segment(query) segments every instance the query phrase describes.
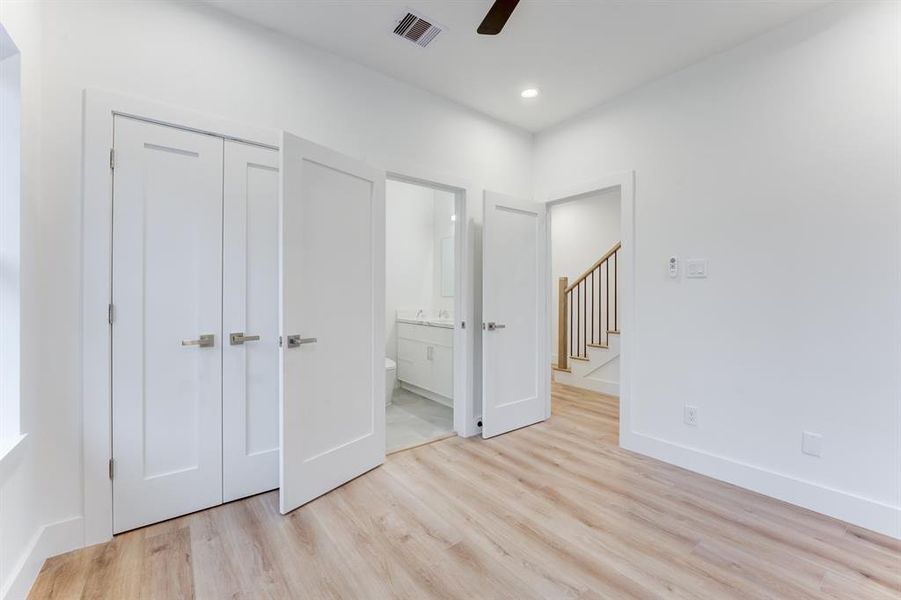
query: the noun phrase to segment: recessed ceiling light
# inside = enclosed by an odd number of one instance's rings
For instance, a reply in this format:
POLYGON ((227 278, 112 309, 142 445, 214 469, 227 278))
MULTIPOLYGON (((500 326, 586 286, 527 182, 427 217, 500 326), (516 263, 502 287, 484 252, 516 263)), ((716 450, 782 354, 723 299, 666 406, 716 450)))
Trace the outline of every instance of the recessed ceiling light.
POLYGON ((521 97, 526 99, 530 99, 535 98, 539 95, 539 90, 536 88, 530 88, 524 89, 521 93, 521 97))

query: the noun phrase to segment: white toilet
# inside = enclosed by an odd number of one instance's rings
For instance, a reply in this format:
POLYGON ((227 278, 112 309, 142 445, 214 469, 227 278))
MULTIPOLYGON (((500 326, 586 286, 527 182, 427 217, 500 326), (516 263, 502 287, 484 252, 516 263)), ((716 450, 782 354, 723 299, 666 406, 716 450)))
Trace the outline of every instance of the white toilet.
POLYGON ((396 383, 396 376, 397 366, 394 360, 387 357, 385 359, 385 398, 386 406, 392 403, 393 393, 396 383))

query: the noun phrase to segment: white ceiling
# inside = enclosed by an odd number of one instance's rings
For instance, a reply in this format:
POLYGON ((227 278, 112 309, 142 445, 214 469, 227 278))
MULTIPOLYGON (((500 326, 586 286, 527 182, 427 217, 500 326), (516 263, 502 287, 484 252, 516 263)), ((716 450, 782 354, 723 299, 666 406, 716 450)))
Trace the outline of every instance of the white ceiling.
POLYGON ((429 90, 501 120, 531 131, 541 130, 640 85, 730 47, 826 3, 822 0, 522 0, 499 36, 477 36, 476 29, 493 0, 209 0, 212 5, 429 90), (424 49, 391 33, 395 25, 409 8, 448 28, 424 49), (542 93, 536 100, 523 100, 518 93, 526 87, 539 87, 542 93))

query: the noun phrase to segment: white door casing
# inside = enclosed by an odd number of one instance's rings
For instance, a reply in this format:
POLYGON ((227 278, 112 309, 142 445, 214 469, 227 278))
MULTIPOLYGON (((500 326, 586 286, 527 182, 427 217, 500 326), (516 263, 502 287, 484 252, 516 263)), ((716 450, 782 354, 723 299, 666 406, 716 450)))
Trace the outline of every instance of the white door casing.
POLYGON ((282 137, 280 170, 281 242, 281 280, 280 307, 283 338, 280 385, 280 511, 288 512, 384 462, 385 444, 384 353, 384 301, 385 253, 384 172, 285 132, 282 137))
POLYGON ((483 246, 483 378, 482 435, 487 438, 538 422, 550 416, 549 362, 547 347, 547 305, 548 295, 546 206, 486 191, 484 195, 483 246))
POLYGON ((115 473, 113 484, 114 532, 120 532, 218 504, 222 501, 221 422, 222 173, 223 139, 117 116, 113 127, 116 162, 113 191, 113 299, 116 320, 112 331, 112 439, 115 473), (198 341, 204 335, 213 335, 210 346, 201 346, 198 341))
POLYGON ((278 407, 279 403, 278 374, 279 357, 278 336, 278 189, 278 151, 227 139, 224 152, 223 304, 223 416, 223 502, 278 488, 278 407))

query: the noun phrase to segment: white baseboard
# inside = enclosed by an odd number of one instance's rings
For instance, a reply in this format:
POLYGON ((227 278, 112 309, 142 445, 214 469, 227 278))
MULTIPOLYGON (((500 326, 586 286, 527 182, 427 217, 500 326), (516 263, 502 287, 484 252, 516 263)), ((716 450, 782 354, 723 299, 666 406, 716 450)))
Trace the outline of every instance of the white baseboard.
POLYGON ((618 382, 579 376, 561 371, 553 371, 554 379, 558 383, 590 390, 607 395, 615 396, 619 396, 620 387, 618 382))
POLYGON ((27 596, 41 569, 46 559, 81 547, 83 543, 83 518, 79 516, 46 525, 39 529, 31 541, 22 558, 13 569, 0 589, 0 600, 24 600, 27 596))
POLYGON ((871 530, 896 538, 901 540, 901 507, 893 506, 745 463, 666 441, 644 434, 622 431, 620 438, 621 446, 626 449, 729 483, 871 530))

